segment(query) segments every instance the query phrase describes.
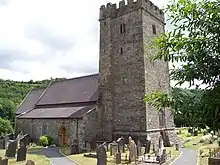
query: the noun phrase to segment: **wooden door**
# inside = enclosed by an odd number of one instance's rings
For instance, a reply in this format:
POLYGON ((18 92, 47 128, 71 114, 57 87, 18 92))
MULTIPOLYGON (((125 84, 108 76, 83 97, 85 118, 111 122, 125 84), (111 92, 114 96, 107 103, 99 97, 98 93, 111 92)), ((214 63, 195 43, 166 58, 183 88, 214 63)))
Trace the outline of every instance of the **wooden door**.
POLYGON ((60 129, 60 136, 61 146, 67 146, 68 136, 67 135, 67 131, 65 127, 63 125, 60 129))

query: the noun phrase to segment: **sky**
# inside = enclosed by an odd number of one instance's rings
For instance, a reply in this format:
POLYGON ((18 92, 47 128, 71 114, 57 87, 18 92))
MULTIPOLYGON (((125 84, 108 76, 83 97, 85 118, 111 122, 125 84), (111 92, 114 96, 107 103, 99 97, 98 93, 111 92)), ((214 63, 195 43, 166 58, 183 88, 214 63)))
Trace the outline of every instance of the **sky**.
MULTIPOLYGON (((9 79, 19 81, 39 80, 60 77, 64 77, 68 78, 86 75, 96 73, 98 72, 99 52, 99 23, 98 19, 100 6, 106 4, 110 1, 117 4, 119 0, 52 0, 0 0, 0 79, 9 79)), ((153 3, 162 8, 167 4, 168 0, 152 0, 153 3)))

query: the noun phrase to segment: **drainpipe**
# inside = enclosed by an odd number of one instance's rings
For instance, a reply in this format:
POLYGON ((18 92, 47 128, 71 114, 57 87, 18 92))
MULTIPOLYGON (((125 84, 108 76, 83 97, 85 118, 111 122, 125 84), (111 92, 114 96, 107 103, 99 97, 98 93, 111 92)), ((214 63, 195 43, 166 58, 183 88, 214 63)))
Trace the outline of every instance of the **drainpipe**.
POLYGON ((76 138, 78 141, 78 132, 79 128, 78 130, 79 123, 78 121, 79 121, 77 117, 76 122, 77 122, 76 131, 76 138))

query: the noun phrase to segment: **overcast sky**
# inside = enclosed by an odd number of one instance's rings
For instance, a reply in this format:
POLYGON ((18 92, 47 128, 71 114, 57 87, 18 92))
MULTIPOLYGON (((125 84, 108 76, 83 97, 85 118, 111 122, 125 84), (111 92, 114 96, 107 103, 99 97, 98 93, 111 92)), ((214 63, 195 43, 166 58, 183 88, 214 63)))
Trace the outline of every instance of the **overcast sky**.
MULTIPOLYGON (((106 0, 27 0, 0 0, 0 78, 4 79, 21 80, 27 81, 31 80, 40 80, 52 77, 75 77, 98 72, 99 40, 99 24, 98 19, 100 6, 110 1, 106 0)), ((168 0, 153 0, 151 1, 161 8, 167 4, 168 0)), ((118 3, 119 0, 111 0, 112 3, 118 3)))

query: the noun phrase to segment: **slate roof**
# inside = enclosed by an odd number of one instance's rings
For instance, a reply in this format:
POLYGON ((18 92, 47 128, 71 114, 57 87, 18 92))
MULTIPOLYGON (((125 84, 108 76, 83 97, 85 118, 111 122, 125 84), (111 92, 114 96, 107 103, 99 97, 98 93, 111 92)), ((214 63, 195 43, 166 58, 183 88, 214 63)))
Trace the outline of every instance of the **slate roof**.
POLYGON ((33 109, 35 106, 35 105, 42 94, 46 88, 41 88, 39 89, 32 89, 25 98, 18 108, 16 112, 16 114, 20 114, 26 111, 33 109))
POLYGON ((25 114, 18 117, 19 118, 29 118, 34 119, 38 118, 44 119, 42 118, 46 119, 55 118, 80 118, 91 110, 95 109, 95 106, 86 106, 82 107, 65 107, 47 108, 40 108, 34 109, 31 111, 25 114))
POLYGON ((91 75, 75 78, 63 80, 50 84, 47 88, 37 89, 32 89, 21 104, 16 113, 16 115, 19 115, 18 118, 76 118, 81 117, 89 111, 95 107, 90 105, 94 105, 99 98, 98 85, 98 74, 93 74, 95 75, 91 75))
POLYGON ((98 74, 93 74, 95 75, 92 75, 81 77, 70 79, 64 80, 57 82, 53 83, 48 89, 41 99, 39 101, 37 104, 38 105, 59 104, 68 103, 75 103, 86 102, 97 101, 99 97, 98 88, 98 74))

